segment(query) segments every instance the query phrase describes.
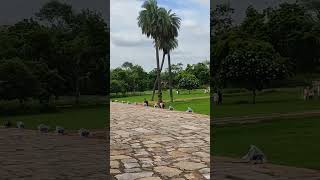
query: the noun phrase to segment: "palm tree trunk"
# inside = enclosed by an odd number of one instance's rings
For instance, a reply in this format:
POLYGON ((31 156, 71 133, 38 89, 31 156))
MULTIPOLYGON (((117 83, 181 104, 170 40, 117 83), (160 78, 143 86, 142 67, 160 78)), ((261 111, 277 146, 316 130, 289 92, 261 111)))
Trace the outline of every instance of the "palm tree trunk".
POLYGON ((253 104, 257 103, 256 102, 256 89, 253 89, 253 104))
POLYGON ((168 53, 168 63, 169 77, 169 82, 170 94, 170 98, 171 102, 173 102, 173 98, 172 85, 172 78, 171 65, 170 54, 170 50, 168 53))
MULTIPOLYGON (((155 90, 157 85, 158 79, 157 77, 154 83, 153 90, 153 92, 152 96, 151 101, 154 101, 155 90)), ((162 61, 160 71, 161 73, 164 63, 165 57, 165 53, 163 53, 162 61)))
POLYGON ((80 92, 80 86, 79 88, 80 84, 79 81, 80 81, 78 77, 76 80, 75 95, 76 100, 76 104, 79 104, 80 92))
POLYGON ((159 55, 159 51, 158 42, 156 45, 156 53, 157 69, 157 74, 158 84, 157 82, 158 86, 158 102, 159 104, 162 100, 162 96, 161 85, 160 68, 159 55))

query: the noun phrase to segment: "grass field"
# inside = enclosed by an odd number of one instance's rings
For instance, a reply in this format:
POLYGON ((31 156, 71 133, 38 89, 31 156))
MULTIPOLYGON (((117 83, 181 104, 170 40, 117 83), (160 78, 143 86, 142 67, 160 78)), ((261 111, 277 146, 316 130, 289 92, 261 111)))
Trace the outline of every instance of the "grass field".
MULTIPOLYGON (((17 121, 23 121, 27 129, 36 129, 39 124, 45 124, 50 126, 51 130, 55 130, 55 126, 61 126, 69 130, 77 130, 81 128, 92 129, 101 129, 105 128, 108 122, 108 112, 107 105, 108 101, 105 96, 83 96, 80 100, 80 104, 76 106, 72 105, 73 99, 72 97, 61 97, 57 104, 58 108, 53 111, 45 112, 38 113, 36 109, 34 114, 32 110, 28 110, 28 114, 21 114, 21 113, 14 115, 0 115, 0 125, 4 122, 9 121, 15 125, 17 121)), ((0 106, 10 106, 11 109, 16 106, 19 106, 14 102, 2 102, 0 106)), ((37 109, 38 105, 34 102, 30 101, 26 106, 28 105, 28 108, 33 108, 37 109)))
POLYGON ((302 91, 298 88, 291 89, 275 89, 258 93, 256 105, 251 103, 251 98, 252 98, 250 93, 228 94, 224 94, 223 106, 214 106, 214 117, 236 117, 243 116, 262 115, 266 115, 272 113, 301 112, 311 110, 320 110, 320 100, 316 100, 304 101, 302 98, 302 91))
MULTIPOLYGON (((290 89, 275 89, 263 91, 258 93, 257 98, 256 104, 252 104, 252 99, 251 92, 242 92, 238 93, 236 92, 223 94, 223 104, 218 106, 213 106, 213 115, 218 118, 225 117, 237 117, 242 116, 263 115, 267 115, 271 113, 302 112, 308 110, 320 110, 320 100, 313 100, 305 102, 302 98, 302 90, 299 88, 292 88, 290 89)), ((190 94, 186 91, 182 91, 180 95, 174 94, 175 102, 171 105, 177 110, 185 111, 189 106, 193 109, 195 113, 205 114, 209 115, 210 111, 210 106, 209 95, 204 93, 203 90, 195 90, 190 94)), ((113 98, 113 100, 123 101, 138 102, 143 102, 145 97, 148 101, 151 97, 151 92, 147 92, 141 96, 135 96, 120 98, 113 98)), ((169 95, 166 90, 163 94, 164 101, 167 102, 169 101, 169 95)))
MULTIPOLYGON (((202 89, 195 89, 197 90, 192 90, 190 94, 189 93, 188 91, 184 90, 180 90, 180 92, 178 95, 174 89, 173 95, 175 100, 179 100, 189 98, 199 98, 208 97, 209 99, 209 95, 208 93, 204 93, 204 90, 202 89)), ((146 91, 142 93, 142 95, 131 96, 127 97, 115 98, 111 98, 114 100, 124 101, 137 102, 143 102, 145 97, 149 102, 152 96, 152 91, 146 91)), ((170 100, 169 91, 168 92, 167 90, 162 92, 163 94, 163 99, 166 103, 167 102, 170 100)), ((154 99, 155 100, 157 100, 157 94, 155 94, 154 99)))
POLYGON ((98 107, 93 107, 74 109, 62 109, 57 112, 51 113, 44 113, 32 115, 26 115, 12 116, 2 117, 2 120, 6 121, 7 120, 15 124, 16 121, 21 121, 25 123, 26 128, 31 129, 36 129, 39 124, 45 124, 49 126, 55 130, 55 126, 61 126, 66 129, 70 129, 74 130, 82 128, 91 129, 101 129, 106 127, 107 119, 107 106, 96 106, 98 107))
MULTIPOLYGON (((174 93, 174 99, 175 99, 174 103, 169 103, 170 99, 168 91, 163 91, 163 98, 164 102, 166 102, 168 108, 171 104, 176 110, 182 111, 186 111, 188 107, 190 107, 197 113, 205 114, 209 115, 210 111, 209 110, 210 104, 209 97, 209 93, 205 94, 203 89, 197 89, 190 92, 190 95, 188 91, 180 91, 180 94, 178 94, 174 93)), ((142 103, 145 97, 150 103, 150 101, 152 94, 151 90, 143 93, 143 95, 139 96, 134 96, 119 98, 111 98, 114 100, 118 100, 119 102, 123 101, 136 102, 142 103)), ((155 100, 157 100, 157 95, 156 93, 154 101, 155 100)))
POLYGON ((266 122, 254 124, 238 125, 234 125, 215 127, 213 129, 214 136, 212 140, 213 141, 212 152, 216 155, 240 158, 247 152, 250 145, 252 144, 258 146, 266 154, 268 161, 272 163, 307 168, 320 169, 320 156, 317 155, 320 151, 320 145, 319 141, 320 137, 320 117, 314 117, 312 118, 308 118, 292 119, 288 120, 284 119, 275 119, 271 122, 266 122))

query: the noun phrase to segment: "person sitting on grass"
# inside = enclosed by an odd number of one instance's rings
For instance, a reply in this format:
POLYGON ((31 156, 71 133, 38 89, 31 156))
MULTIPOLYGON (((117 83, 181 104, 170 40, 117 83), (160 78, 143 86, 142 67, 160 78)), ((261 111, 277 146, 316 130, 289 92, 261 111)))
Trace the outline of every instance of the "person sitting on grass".
POLYGON ((12 125, 13 124, 9 121, 6 121, 4 125, 6 128, 10 128, 12 125))
POLYGON ((148 106, 148 100, 147 102, 146 98, 144 98, 144 106, 148 106))
POLYGON ((159 104, 159 107, 162 109, 166 108, 165 107, 165 105, 163 101, 162 100, 159 104))
POLYGON ((218 92, 218 104, 220 104, 221 106, 222 102, 222 93, 219 89, 218 92))
POLYGON ((312 100, 314 96, 314 90, 315 89, 311 88, 309 90, 309 99, 312 100))
POLYGON ((310 87, 305 87, 307 88, 304 88, 303 94, 304 92, 303 96, 304 94, 304 99, 305 101, 308 100, 309 96, 309 92, 308 88, 310 87))
POLYGON ((218 104, 218 95, 216 91, 213 95, 213 100, 214 104, 218 104))

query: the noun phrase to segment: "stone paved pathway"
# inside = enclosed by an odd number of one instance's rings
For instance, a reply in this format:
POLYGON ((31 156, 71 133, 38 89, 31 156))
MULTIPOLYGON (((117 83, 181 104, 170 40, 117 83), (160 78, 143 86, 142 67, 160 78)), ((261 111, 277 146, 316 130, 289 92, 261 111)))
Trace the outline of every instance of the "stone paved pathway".
POLYGON ((131 105, 116 103, 111 103, 111 172, 113 179, 122 180, 132 180, 136 179, 145 180, 159 180, 174 179, 178 180, 189 179, 210 179, 210 169, 209 140, 210 142, 209 120, 208 116, 150 108, 135 105, 131 105))
POLYGON ((83 180, 100 180, 107 179, 106 139, 86 138, 82 138, 75 135, 71 136, 67 135, 64 136, 52 134, 40 134, 39 132, 30 130, 21 130, 12 128, 8 129, 0 128, 0 179, 3 180, 83 180))

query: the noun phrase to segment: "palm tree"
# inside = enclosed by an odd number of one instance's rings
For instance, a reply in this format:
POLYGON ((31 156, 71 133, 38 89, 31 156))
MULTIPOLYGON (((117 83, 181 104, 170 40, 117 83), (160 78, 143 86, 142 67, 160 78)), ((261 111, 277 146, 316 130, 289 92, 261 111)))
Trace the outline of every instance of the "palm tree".
MULTIPOLYGON (((174 49, 178 46, 178 40, 176 39, 171 39, 167 41, 161 41, 160 46, 159 48, 163 51, 162 64, 161 62, 160 72, 162 71, 166 55, 168 56, 169 74, 169 80, 170 92, 171 102, 173 102, 172 86, 171 77, 172 79, 171 71, 171 67, 170 56, 169 52, 174 49)), ((153 90, 153 92, 151 100, 153 101, 154 99, 156 85, 158 81, 158 79, 156 79, 154 83, 153 90)))
POLYGON ((169 79, 170 99, 171 102, 173 102, 172 82, 171 62, 170 56, 170 52, 178 46, 178 41, 176 38, 178 35, 178 31, 180 27, 181 20, 174 12, 173 14, 171 10, 168 10, 166 14, 167 21, 169 22, 167 28, 167 34, 165 34, 162 36, 162 40, 160 44, 160 47, 163 51, 164 56, 166 54, 168 58, 168 63, 169 79))
POLYGON ((159 48, 162 35, 167 33, 168 22, 166 17, 166 13, 167 11, 163 8, 159 8, 156 0, 148 0, 144 2, 142 6, 143 10, 142 9, 139 13, 138 20, 138 25, 141 29, 142 30, 142 34, 145 34, 148 38, 152 38, 154 40, 154 44, 156 51, 157 72, 158 86, 158 103, 162 101, 161 83, 160 74, 159 52, 159 48))
MULTIPOLYGON (((154 83, 152 97, 151 96, 151 101, 155 100, 154 99, 155 92, 158 81, 158 79, 157 77, 154 83)), ((165 55, 167 55, 163 53, 162 61, 161 63, 160 70, 160 74, 161 72, 162 71, 165 59, 165 55)))
POLYGON ((165 41, 161 44, 161 49, 163 50, 163 54, 166 54, 168 59, 168 65, 169 77, 169 81, 170 97, 170 101, 173 102, 173 98, 172 85, 172 79, 171 64, 170 51, 171 51, 177 47, 178 45, 178 41, 175 37, 174 39, 172 39, 165 41))

